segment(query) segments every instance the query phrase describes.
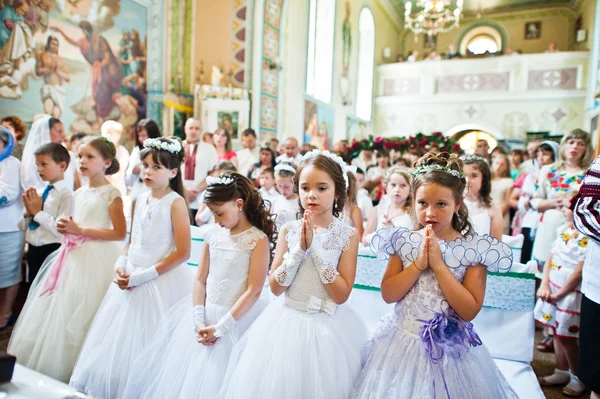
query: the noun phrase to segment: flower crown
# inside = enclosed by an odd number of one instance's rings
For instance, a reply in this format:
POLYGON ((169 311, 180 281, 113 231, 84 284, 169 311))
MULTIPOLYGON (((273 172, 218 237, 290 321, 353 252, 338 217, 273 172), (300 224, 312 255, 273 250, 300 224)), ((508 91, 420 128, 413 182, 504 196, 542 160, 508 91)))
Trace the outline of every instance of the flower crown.
POLYGON ((100 137, 103 141, 107 143, 112 152, 114 152, 116 155, 116 149, 114 143, 108 138, 104 136, 100 136, 100 137))
POLYGON ((281 162, 275 166, 274 170, 277 171, 286 171, 291 173, 296 174, 296 168, 295 170, 293 166, 284 162, 281 162))
POLYGON ((206 179, 207 186, 211 186, 219 184, 220 185, 227 185, 232 184, 235 180, 235 179, 231 177, 227 177, 217 176, 215 177, 211 176, 207 176, 206 179))
POLYGON ((173 154, 178 154, 182 151, 182 147, 179 141, 166 138, 162 140, 157 138, 150 138, 145 140, 143 144, 144 148, 150 148, 167 151, 173 154))
POLYGON ((460 178, 464 178, 464 174, 462 172, 452 169, 436 164, 428 165, 421 166, 415 169, 412 173, 412 177, 414 178, 421 174, 425 173, 429 171, 439 171, 448 173, 455 177, 460 178))
POLYGON ((487 159, 476 154, 471 154, 467 155, 464 155, 460 157, 461 161, 465 162, 469 162, 480 161, 484 162, 489 165, 489 161, 487 159))
POLYGON ((346 188, 348 188, 349 184, 347 173, 347 166, 341 157, 335 154, 334 154, 327 150, 322 151, 318 150, 313 150, 306 153, 303 157, 303 161, 307 160, 316 156, 321 155, 331 159, 339 165, 341 169, 343 177, 345 181, 346 188))

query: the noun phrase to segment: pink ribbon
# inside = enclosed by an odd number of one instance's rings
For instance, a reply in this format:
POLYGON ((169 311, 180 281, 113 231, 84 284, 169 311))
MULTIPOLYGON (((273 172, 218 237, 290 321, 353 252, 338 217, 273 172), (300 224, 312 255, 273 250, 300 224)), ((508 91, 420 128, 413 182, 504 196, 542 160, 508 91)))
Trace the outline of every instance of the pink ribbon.
POLYGON ((62 268, 63 268, 70 250, 79 246, 89 239, 83 235, 64 234, 61 240, 61 244, 60 252, 56 261, 49 271, 41 292, 39 296, 49 293, 52 294, 56 287, 62 268))

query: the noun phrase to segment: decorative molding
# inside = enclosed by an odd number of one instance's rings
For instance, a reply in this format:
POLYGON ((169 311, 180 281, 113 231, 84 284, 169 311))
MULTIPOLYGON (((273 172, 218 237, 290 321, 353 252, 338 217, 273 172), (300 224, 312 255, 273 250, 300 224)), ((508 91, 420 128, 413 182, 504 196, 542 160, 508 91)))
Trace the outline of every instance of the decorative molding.
POLYGON ((411 95, 420 94, 421 90, 421 78, 390 78, 383 80, 383 96, 396 96, 411 95))
POLYGON ((509 72, 503 72, 499 73, 483 73, 464 75, 450 75, 442 76, 437 79, 437 93, 443 93, 470 92, 479 91, 509 91, 509 82, 510 76, 509 72))
POLYGON ((554 69, 529 71, 528 76, 528 81, 527 90, 572 90, 577 89, 577 79, 578 69, 574 67, 572 68, 554 69))
POLYGON ((250 7, 251 0, 232 0, 233 16, 231 26, 231 45, 230 68, 233 73, 232 78, 233 83, 245 88, 247 60, 251 58, 249 52, 249 46, 247 45, 250 41, 250 35, 247 28, 249 27, 248 20, 251 16, 250 7))

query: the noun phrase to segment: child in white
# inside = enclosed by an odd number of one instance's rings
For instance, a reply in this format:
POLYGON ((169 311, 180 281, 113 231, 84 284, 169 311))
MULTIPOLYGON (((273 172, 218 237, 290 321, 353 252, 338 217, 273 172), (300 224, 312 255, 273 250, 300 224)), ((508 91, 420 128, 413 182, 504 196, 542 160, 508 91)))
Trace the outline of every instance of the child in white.
POLYGON ((499 240, 502 240, 503 226, 504 221, 501 208, 492 201, 491 192, 492 172, 486 159, 476 155, 469 155, 461 158, 464 164, 464 173, 467 184, 464 201, 468 211, 469 219, 475 233, 482 235, 489 235, 499 240))
POLYGON ((580 396, 586 388, 577 377, 578 343, 582 295, 580 289, 582 271, 587 252, 587 248, 589 239, 578 231, 573 225, 573 212, 568 208, 564 206, 562 210, 567 223, 559 228, 557 238, 552 245, 551 252, 545 264, 542 281, 537 294, 538 299, 534 310, 535 321, 552 329, 554 333, 554 341, 557 367, 552 375, 540 378, 540 384, 545 386, 558 385, 566 385, 563 389, 563 393, 568 396, 580 396))
POLYGON ((276 215, 276 223, 279 231, 282 227, 282 226, 289 221, 296 220, 298 214, 300 210, 298 203, 298 194, 294 190, 294 179, 296 172, 295 168, 291 164, 285 163, 281 163, 275 166, 275 176, 277 188, 281 195, 275 198, 271 206, 270 210, 272 214, 276 215))
POLYGON ((180 170, 184 155, 180 140, 172 138, 146 139, 141 155, 144 180, 152 191, 140 193, 135 204, 132 231, 129 243, 115 264, 115 280, 108 290, 91 326, 71 377, 70 385, 89 395, 104 398, 121 398, 128 374, 135 359, 146 346, 155 332, 162 316, 169 308, 191 292, 192 273, 185 263, 189 257, 191 243, 188 210, 183 196, 183 183, 180 170))
POLYGON ((261 195, 264 200, 268 201, 268 208, 270 209, 277 198, 281 197, 281 194, 276 190, 275 186, 275 182, 274 169, 270 168, 265 168, 267 169, 262 170, 259 177, 260 188, 259 191, 261 195))
POLYGON ((474 234, 464 237, 461 232, 470 229, 466 208, 461 202, 465 187, 460 161, 455 155, 428 153, 417 162, 412 184, 417 221, 425 228, 418 231, 390 228, 379 232, 373 241, 379 254, 390 257, 381 286, 381 295, 387 303, 396 303, 394 311, 384 318, 364 352, 364 367, 353 395, 354 398, 495 398, 517 398, 469 322, 475 317, 481 308, 485 291, 486 267, 494 271, 508 271, 512 263, 512 252, 508 246, 491 237, 474 234))
POLYGON ((269 279, 272 291, 276 296, 285 293, 284 300, 272 301, 240 340, 234 349, 219 398, 348 398, 360 370, 360 348, 366 338, 366 327, 353 310, 343 304, 351 293, 355 276, 358 246, 357 231, 337 218, 343 209, 346 187, 343 160, 327 151, 321 153, 316 150, 306 154, 299 168, 295 187, 299 190, 302 207, 307 209, 304 219, 288 223, 281 229, 269 279))
POLYGON ((117 172, 119 168, 114 146, 105 139, 96 137, 86 141, 79 147, 80 165, 83 175, 89 177, 89 186, 84 186, 74 193, 74 211, 72 217, 57 220, 57 231, 63 235, 61 248, 47 257, 31 287, 26 303, 15 327, 7 351, 17 357, 18 363, 61 381, 68 382, 88 329, 113 277, 113 266, 122 247, 121 242, 126 237, 126 222, 119 190, 108 183, 105 176, 117 172))
POLYGON ((410 186, 411 178, 408 169, 395 166, 388 170, 385 177, 386 189, 387 194, 383 197, 377 206, 372 209, 369 215, 367 223, 362 240, 363 245, 369 246, 372 238, 378 230, 387 227, 402 227, 410 229, 414 228, 414 222, 410 213, 411 203, 410 186))
POLYGON ((214 177, 208 177, 204 200, 215 215, 217 224, 211 225, 206 235, 205 245, 195 281, 193 295, 187 297, 174 307, 164 319, 158 332, 131 370, 123 398, 177 398, 182 399, 215 398, 220 388, 234 345, 265 306, 263 301, 259 300, 266 276, 270 257, 270 238, 274 233, 275 226, 257 190, 248 179, 237 173, 227 173, 214 177))
POLYGON ((362 169, 358 168, 355 174, 357 185, 357 197, 356 202, 361 211, 363 217, 363 221, 366 222, 369 215, 374 206, 368 192, 364 187, 365 179, 365 173, 362 169))

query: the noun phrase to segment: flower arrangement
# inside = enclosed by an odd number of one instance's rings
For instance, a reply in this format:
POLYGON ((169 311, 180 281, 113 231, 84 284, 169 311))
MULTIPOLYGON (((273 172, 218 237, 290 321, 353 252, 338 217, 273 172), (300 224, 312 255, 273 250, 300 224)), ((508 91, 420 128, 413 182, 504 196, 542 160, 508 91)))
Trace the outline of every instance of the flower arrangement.
POLYGON ((346 148, 346 150, 342 155, 345 161, 349 162, 358 156, 362 150, 377 150, 382 149, 399 151, 400 153, 404 153, 408 152, 420 156, 430 151, 455 153, 460 154, 462 151, 460 146, 456 140, 445 136, 440 132, 435 132, 430 135, 419 133, 414 136, 404 137, 378 137, 374 138, 371 136, 360 141, 356 140, 352 141, 346 148))

